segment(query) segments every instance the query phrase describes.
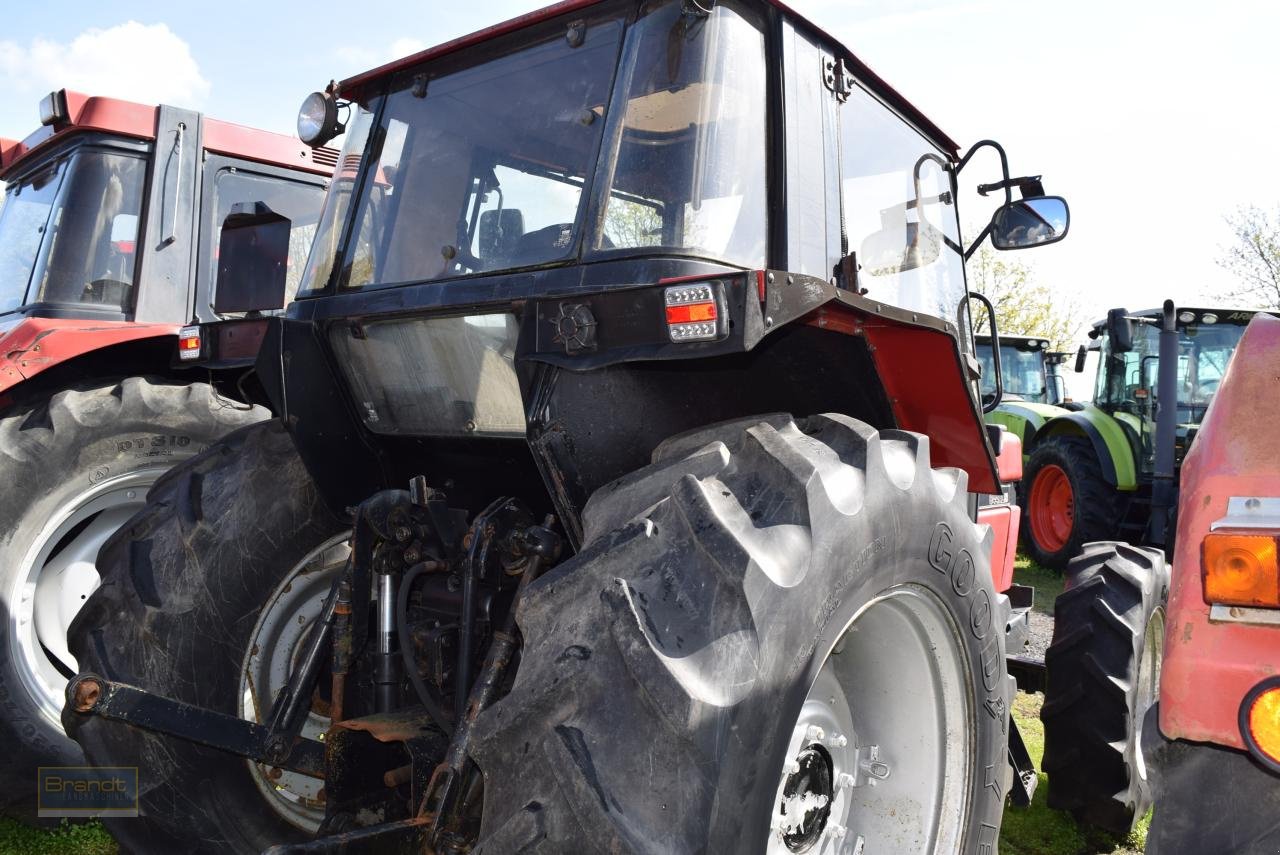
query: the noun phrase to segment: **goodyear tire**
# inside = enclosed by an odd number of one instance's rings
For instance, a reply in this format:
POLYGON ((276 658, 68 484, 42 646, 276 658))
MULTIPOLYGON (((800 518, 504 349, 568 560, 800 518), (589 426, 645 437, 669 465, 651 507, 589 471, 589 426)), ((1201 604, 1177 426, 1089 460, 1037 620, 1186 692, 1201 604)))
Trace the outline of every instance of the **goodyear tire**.
POLYGON ((994 852, 1007 784, 1007 712, 1013 686, 1003 664, 1007 601, 993 592, 983 532, 967 515, 966 477, 956 469, 930 469, 927 438, 828 415, 800 421, 774 416, 717 425, 668 440, 654 452, 652 465, 599 490, 585 507, 585 549, 533 584, 517 615, 525 646, 512 691, 476 720, 472 753, 484 776, 484 805, 478 853, 743 853, 818 850, 876 852, 994 852))
POLYGON ((1067 568, 1067 589, 1056 599, 1053 641, 1046 652, 1047 684, 1041 715, 1045 732, 1043 767, 1048 776, 1048 806, 1073 812, 1078 819, 1119 834, 1127 833, 1153 803, 1141 747, 1141 727, 1145 714, 1157 698, 1164 637, 1164 615, 1170 575, 1160 551, 1115 543, 1091 543, 1067 568))
MULTIPOLYGON (((313 619, 333 577, 315 576, 315 569, 332 570, 332 562, 315 560, 342 546, 343 528, 323 506, 316 488, 278 420, 237 431, 170 474, 154 488, 147 505, 102 551, 102 584, 72 625, 71 644, 82 670, 196 705, 243 717, 246 657, 269 653, 277 659, 276 671, 285 675, 304 628, 271 650, 254 651, 266 605, 283 591, 302 592, 313 619)), ((314 828, 306 820, 322 814, 263 782, 265 768, 233 755, 67 710, 62 718, 92 764, 139 767, 141 817, 104 820, 111 832, 128 852, 260 852, 272 844, 306 839, 314 828)), ((272 688, 259 682, 253 689, 261 722, 273 696, 272 688)), ((280 625, 306 622, 284 619, 280 625)))
POLYGON ((35 800, 37 765, 75 765, 82 762, 80 749, 64 734, 59 718, 66 679, 77 671, 65 639, 70 620, 99 582, 94 559, 107 537, 143 505, 148 489, 170 466, 189 458, 231 430, 267 417, 263 408, 234 407, 218 398, 206 383, 178 384, 168 380, 133 377, 63 390, 7 414, 0 421, 0 597, 7 629, 0 633, 0 736, 7 747, 0 769, 0 794, 9 813, 30 819, 35 800))
POLYGON ((1021 497, 1023 512, 1022 531, 1027 552, 1038 564, 1061 571, 1073 557, 1079 554, 1085 543, 1106 540, 1114 536, 1118 525, 1118 503, 1115 489, 1107 482, 1093 446, 1086 438, 1073 436, 1052 436, 1037 444, 1028 458, 1021 497))

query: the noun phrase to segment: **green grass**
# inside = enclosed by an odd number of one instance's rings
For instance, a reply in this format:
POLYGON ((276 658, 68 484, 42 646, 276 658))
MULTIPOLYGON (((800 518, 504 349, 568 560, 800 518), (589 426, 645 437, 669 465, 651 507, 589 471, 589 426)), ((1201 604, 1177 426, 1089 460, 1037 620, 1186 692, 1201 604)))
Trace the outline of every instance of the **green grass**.
POLYGON ((117 843, 98 822, 78 823, 73 824, 64 821, 57 827, 45 830, 28 827, 13 819, 0 818, 0 852, 4 855, 88 855, 115 855, 118 851, 117 843))

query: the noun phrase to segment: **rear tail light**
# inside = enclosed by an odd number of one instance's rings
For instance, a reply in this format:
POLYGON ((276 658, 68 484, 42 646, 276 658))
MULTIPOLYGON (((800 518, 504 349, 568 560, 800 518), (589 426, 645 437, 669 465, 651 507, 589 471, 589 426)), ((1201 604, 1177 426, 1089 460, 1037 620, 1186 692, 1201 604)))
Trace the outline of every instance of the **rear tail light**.
POLYGON ((178 345, 179 359, 183 361, 197 360, 201 354, 201 330, 199 326, 188 326, 180 329, 178 335, 178 345))
POLYGON ((1280 608, 1280 567, 1277 560, 1277 536, 1268 534, 1209 533, 1202 543, 1202 578, 1205 603, 1212 604, 1280 608))
POLYGON ((720 329, 719 282, 680 285, 669 287, 665 290, 666 318, 671 342, 683 342, 714 340, 718 338, 720 329))
POLYGON ((1271 770, 1280 772, 1280 677, 1269 677, 1258 684, 1246 695, 1241 705, 1239 716, 1239 725, 1243 741, 1253 755, 1271 770))

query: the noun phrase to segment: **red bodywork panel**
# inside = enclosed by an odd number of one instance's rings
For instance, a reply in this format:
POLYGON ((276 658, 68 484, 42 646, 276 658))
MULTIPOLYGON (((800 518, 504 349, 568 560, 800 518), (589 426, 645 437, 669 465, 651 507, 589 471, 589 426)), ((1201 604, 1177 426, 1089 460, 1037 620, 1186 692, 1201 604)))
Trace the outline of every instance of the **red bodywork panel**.
POLYGON ((134 322, 25 318, 0 335, 0 394, 6 393, 15 385, 61 363, 94 350, 130 341, 176 335, 180 326, 169 324, 147 324, 134 322))
POLYGON ((970 491, 982 493, 1000 493, 996 463, 986 436, 983 420, 970 394, 956 339, 940 329, 902 323, 837 304, 829 304, 808 315, 808 325, 866 338, 899 428, 929 435, 932 465, 960 468, 968 474, 970 491))
MULTIPOLYGON (((557 3, 441 44, 343 80, 338 91, 345 98, 356 100, 369 85, 384 80, 390 75, 433 59, 447 55, 555 17, 587 9, 598 4, 604 0, 563 0, 557 3)), ((889 85, 845 47, 845 58, 852 64, 854 73, 952 155, 958 154, 958 145, 914 105, 889 85)), ((840 46, 840 42, 779 0, 769 0, 770 4, 782 11, 793 21, 834 45, 840 46)))
POLYGON ((1280 497, 1280 352, 1280 320, 1258 313, 1246 330, 1182 467, 1177 537, 1166 623, 1166 638, 1160 688, 1160 729, 1167 738, 1216 743, 1244 750, 1237 717, 1244 695, 1261 679, 1280 673, 1280 626, 1209 621, 1210 608, 1203 600, 1201 576, 1201 543, 1213 523, 1226 515, 1229 497, 1280 497))
POLYGON ((1013 582, 1014 566, 1020 521, 1020 509, 1015 505, 986 506, 979 509, 977 522, 991 527, 993 538, 990 560, 994 587, 997 593, 1007 591, 1013 582))
MULTIPOLYGON (((100 97, 62 90, 69 118, 50 126, 43 126, 22 141, 0 140, 0 180, 5 179, 21 161, 55 141, 59 141, 75 133, 94 131, 143 140, 155 139, 158 108, 118 99, 100 97)), ((331 173, 336 151, 320 148, 321 160, 317 160, 313 151, 295 138, 206 118, 203 122, 204 146, 207 150, 265 163, 326 175, 331 173)))

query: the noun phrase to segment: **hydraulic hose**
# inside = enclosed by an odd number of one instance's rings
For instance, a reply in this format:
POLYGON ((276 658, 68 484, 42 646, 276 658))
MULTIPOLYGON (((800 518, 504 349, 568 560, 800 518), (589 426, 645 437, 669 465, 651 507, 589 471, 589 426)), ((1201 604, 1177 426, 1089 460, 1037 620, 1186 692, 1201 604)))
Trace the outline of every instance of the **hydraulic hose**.
POLYGON ((443 702, 423 680, 419 673, 414 655, 408 628, 408 600, 412 585, 418 577, 436 568, 433 563, 419 563, 410 568, 400 581, 400 586, 397 596, 397 615, 396 620, 399 644, 404 662, 406 672, 417 697, 432 719, 446 735, 452 736, 454 728, 445 711, 443 702))

